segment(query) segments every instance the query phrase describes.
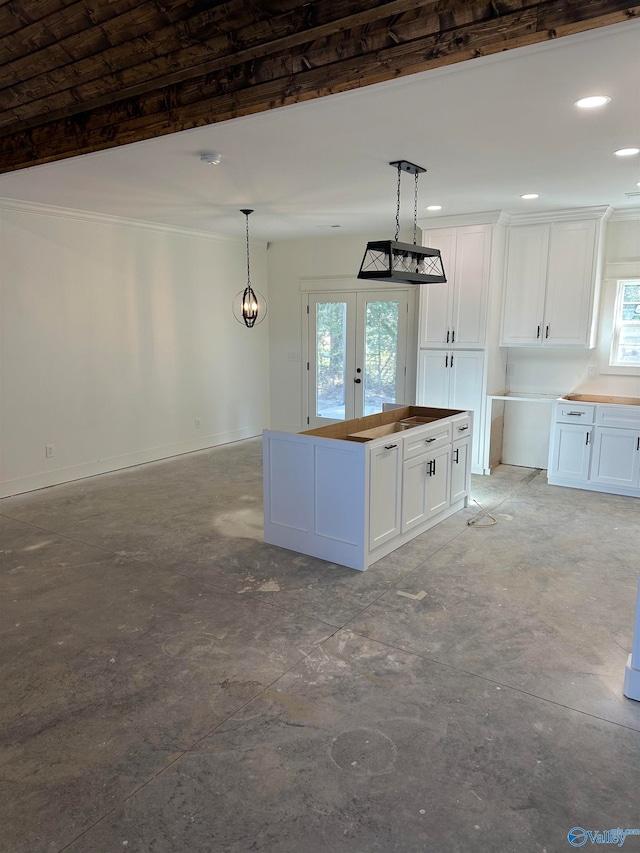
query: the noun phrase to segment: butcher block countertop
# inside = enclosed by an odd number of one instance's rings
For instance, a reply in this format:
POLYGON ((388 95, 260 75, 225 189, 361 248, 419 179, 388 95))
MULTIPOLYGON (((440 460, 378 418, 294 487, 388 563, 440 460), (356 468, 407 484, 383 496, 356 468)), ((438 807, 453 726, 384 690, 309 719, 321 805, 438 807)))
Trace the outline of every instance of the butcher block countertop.
POLYGON ((640 398, 634 397, 627 397, 585 394, 568 394, 563 399, 576 402, 623 405, 632 406, 640 406, 640 398))

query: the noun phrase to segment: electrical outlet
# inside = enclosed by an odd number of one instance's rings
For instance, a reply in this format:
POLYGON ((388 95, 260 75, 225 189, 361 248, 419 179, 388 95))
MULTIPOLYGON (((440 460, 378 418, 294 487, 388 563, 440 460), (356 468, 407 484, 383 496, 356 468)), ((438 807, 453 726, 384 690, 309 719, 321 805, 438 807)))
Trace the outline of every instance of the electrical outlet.
POLYGON ((596 379, 598 375, 598 373, 597 366, 593 365, 588 367, 588 372, 587 370, 588 378, 588 379, 592 380, 596 379))
POLYGON ((201 422, 199 418, 196 418, 195 421, 195 427, 196 429, 200 429, 201 427, 201 422))
POLYGON ((513 377, 515 373, 515 365, 512 363, 507 363, 506 366, 506 376, 513 377))
POLYGON ((49 445, 45 445, 45 456, 46 458, 50 458, 54 457, 54 445, 50 444, 49 445))

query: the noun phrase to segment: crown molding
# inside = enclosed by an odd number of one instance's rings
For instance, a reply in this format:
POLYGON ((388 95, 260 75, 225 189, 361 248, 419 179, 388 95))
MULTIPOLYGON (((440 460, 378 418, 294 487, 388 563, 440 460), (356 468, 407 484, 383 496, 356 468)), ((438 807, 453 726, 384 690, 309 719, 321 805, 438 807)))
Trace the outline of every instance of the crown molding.
POLYGON ((204 231, 111 215, 21 200, 0 197, 0 210, 46 216, 74 221, 80 221, 175 235, 187 236, 210 240, 234 243, 244 243, 244 239, 222 235, 204 231))
POLYGON ((635 208, 630 208, 614 209, 610 219, 611 222, 622 221, 633 221, 640 220, 640 206, 635 208))
POLYGON ((493 210, 474 213, 432 217, 425 219, 420 219, 417 223, 422 231, 429 231, 436 228, 451 227, 456 227, 469 225, 492 224, 508 225, 511 219, 511 215, 501 210, 493 210))
POLYGON ((512 215, 510 224, 511 226, 535 224, 542 224, 552 222, 573 221, 595 219, 606 221, 611 217, 613 210, 612 206, 606 205, 601 206, 585 207, 543 211, 512 215))

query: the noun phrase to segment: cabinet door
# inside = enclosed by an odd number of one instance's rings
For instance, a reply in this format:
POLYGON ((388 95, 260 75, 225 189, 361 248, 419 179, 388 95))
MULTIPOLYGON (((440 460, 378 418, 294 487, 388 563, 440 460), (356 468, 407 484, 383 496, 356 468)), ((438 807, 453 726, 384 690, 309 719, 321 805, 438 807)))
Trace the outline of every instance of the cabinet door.
POLYGON ((637 488, 640 484, 640 433, 636 430, 622 429, 611 427, 596 427, 590 478, 591 482, 631 488, 637 488))
POLYGON ((431 454, 432 467, 427 477, 427 519, 437 514, 450 506, 450 478, 451 456, 451 445, 431 454))
POLYGON ((450 353, 453 366, 449 368, 450 380, 449 408, 474 411, 473 425, 473 435, 472 464, 482 468, 482 435, 484 392, 483 370, 484 364, 484 353, 477 351, 458 351, 450 353))
POLYGON ((451 475, 450 498, 452 504, 468 495, 469 491, 468 484, 468 477, 470 470, 470 454, 471 444, 469 440, 463 440, 453 444, 451 460, 451 475))
POLYGON ((402 501, 402 533, 411 530, 449 506, 451 445, 439 450, 408 461, 403 464, 402 501))
POLYGON ((485 346, 485 339, 491 244, 491 225, 460 227, 457 232, 455 269, 453 281, 453 298, 451 340, 452 346, 473 348, 485 346))
POLYGON ((372 550, 398 535, 400 531, 401 513, 401 441, 390 441, 371 449, 370 454, 369 513, 369 549, 372 550))
POLYGON ((553 429, 549 463, 549 475, 584 482, 588 479, 593 427, 588 425, 556 423, 553 429))
POLYGON ((423 233, 423 245, 440 250, 448 283, 441 285, 427 285, 420 287, 420 312, 419 347, 449 347, 452 329, 453 290, 456 273, 456 229, 440 229, 423 233))
POLYGON ((416 394, 417 405, 445 408, 449 407, 450 367, 450 353, 438 350, 420 350, 418 360, 418 374, 416 394))
POLYGON ((516 226, 509 229, 502 327, 501 344, 505 346, 528 346, 540 344, 542 340, 545 290, 548 258, 549 232, 549 224, 544 225, 516 226))
POLYGON ((577 346, 586 347, 590 341, 591 324, 595 283, 594 273, 596 230, 596 221, 587 221, 552 223, 550 239, 544 318, 544 331, 543 344, 549 346, 577 346))

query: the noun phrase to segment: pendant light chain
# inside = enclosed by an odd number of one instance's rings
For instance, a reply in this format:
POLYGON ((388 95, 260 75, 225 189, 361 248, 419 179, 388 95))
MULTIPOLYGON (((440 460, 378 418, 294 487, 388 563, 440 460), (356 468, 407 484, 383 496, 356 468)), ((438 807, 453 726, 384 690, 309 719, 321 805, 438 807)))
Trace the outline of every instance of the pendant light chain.
POLYGON ((250 280, 250 260, 249 237, 249 212, 245 211, 246 223, 246 239, 247 261, 247 283, 249 287, 251 283, 250 280))
POLYGON ((397 242, 399 238, 400 226, 400 204, 401 182, 401 166, 399 162, 397 169, 397 199, 396 220, 396 224, 395 241, 397 242))
POLYGON ((418 201, 418 173, 416 170, 415 175, 414 204, 414 211, 413 234, 413 242, 415 246, 417 243, 417 223, 418 201))

